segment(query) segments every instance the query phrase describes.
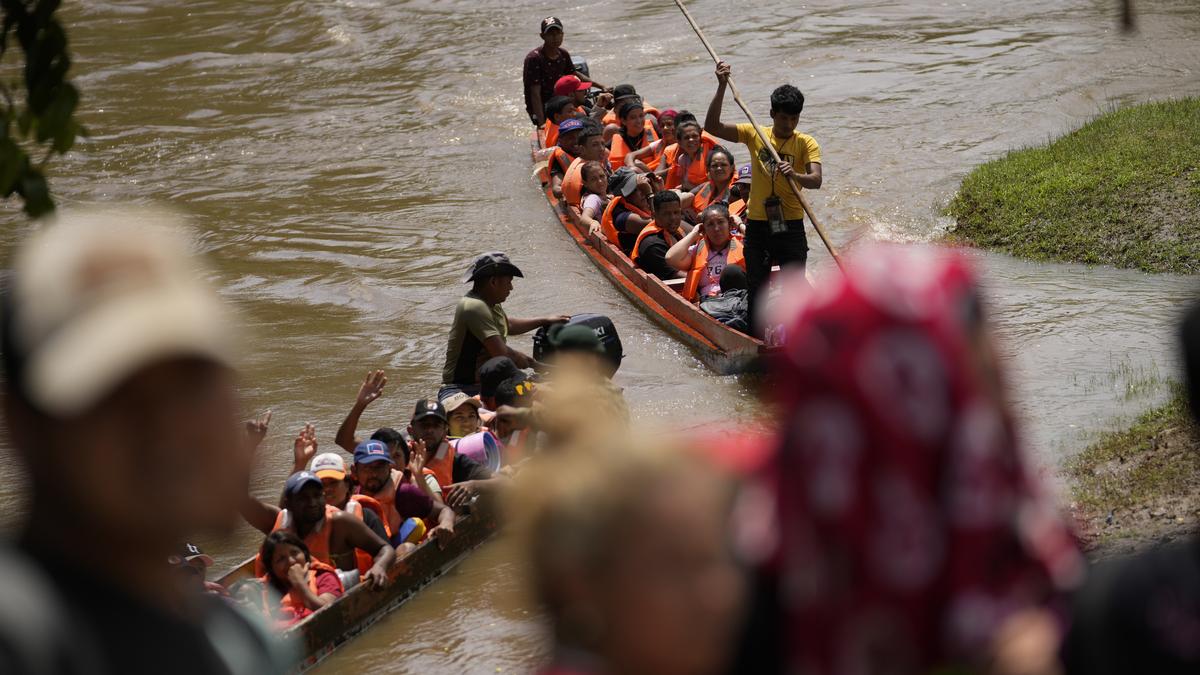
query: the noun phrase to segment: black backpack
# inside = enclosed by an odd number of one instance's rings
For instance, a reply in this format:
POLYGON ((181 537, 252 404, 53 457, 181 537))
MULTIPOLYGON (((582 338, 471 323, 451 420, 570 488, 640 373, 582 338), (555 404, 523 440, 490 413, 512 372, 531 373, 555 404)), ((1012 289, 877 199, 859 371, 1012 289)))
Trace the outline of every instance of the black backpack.
POLYGON ((713 297, 703 299, 699 304, 700 309, 725 325, 741 332, 749 334, 749 317, 748 294, 747 290, 733 289, 713 297))

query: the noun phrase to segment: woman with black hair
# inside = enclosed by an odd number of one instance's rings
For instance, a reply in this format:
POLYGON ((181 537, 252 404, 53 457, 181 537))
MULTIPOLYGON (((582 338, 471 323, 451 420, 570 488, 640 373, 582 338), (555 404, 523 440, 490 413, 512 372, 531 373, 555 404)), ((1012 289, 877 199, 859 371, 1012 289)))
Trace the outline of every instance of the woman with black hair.
POLYGON ((334 568, 319 561, 313 560, 305 543, 294 534, 284 530, 278 530, 267 536, 261 548, 261 555, 268 573, 261 578, 268 596, 264 603, 270 618, 278 620, 287 625, 300 621, 320 609, 331 604, 344 594, 344 588, 334 568))

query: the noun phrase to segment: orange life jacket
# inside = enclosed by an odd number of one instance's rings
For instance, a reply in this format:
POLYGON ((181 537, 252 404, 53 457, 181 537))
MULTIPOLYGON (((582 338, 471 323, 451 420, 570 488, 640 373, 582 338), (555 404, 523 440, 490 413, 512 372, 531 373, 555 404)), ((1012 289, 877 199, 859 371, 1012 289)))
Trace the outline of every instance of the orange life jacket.
MULTIPOLYGON (((687 178, 692 185, 699 185, 707 180, 707 157, 710 152, 720 141, 706 132, 702 132, 699 156, 694 159, 688 157, 687 178)), ((664 183, 667 190, 681 187, 684 174, 681 164, 681 153, 678 142, 665 149, 663 159, 669 167, 664 183)))
POLYGON ((741 199, 733 201, 729 206, 730 213, 743 219, 748 205, 746 201, 741 199))
POLYGON ((644 124, 643 133, 639 145, 635 148, 630 148, 621 133, 614 134, 611 140, 609 159, 610 167, 615 171, 624 165, 625 156, 631 152, 645 147, 658 139, 657 134, 651 121, 647 119, 644 124))
POLYGON ((629 258, 636 263, 637 261, 637 250, 642 244, 642 239, 646 239, 651 234, 657 234, 662 232, 662 228, 657 223, 652 220, 643 227, 641 232, 637 232, 637 241, 634 241, 634 250, 630 251, 629 258))
MULTIPOLYGON (((706 207, 714 202, 714 198, 717 194, 710 180, 699 186, 692 191, 693 196, 692 209, 698 214, 703 211, 706 207)), ((720 196, 727 196, 730 188, 736 178, 736 174, 730 178, 727 184, 722 187, 719 193, 720 196)))
MULTIPOLYGON (((386 531, 390 534, 396 531, 403 520, 395 508, 395 490, 397 486, 396 480, 398 473, 393 470, 382 492, 371 498, 380 506, 386 531)), ((357 496, 363 496, 360 492, 357 496)))
MULTIPOLYGON (((346 506, 346 511, 356 516, 359 520, 363 520, 363 508, 369 508, 378 515, 389 538, 391 533, 388 521, 384 514, 384 509, 377 500, 365 495, 352 495, 346 506)), ((355 548, 356 566, 361 574, 365 574, 374 564, 374 557, 365 551, 355 548)))
POLYGON ((546 148, 555 147, 558 139, 558 125, 554 123, 551 119, 547 119, 543 127, 545 131, 543 145, 542 147, 546 148))
POLYGON ((604 212, 601 221, 601 229, 604 236, 608 241, 619 248, 621 247, 618 231, 614 225, 613 214, 616 206, 623 205, 629 211, 634 214, 644 218, 651 218, 651 214, 627 202, 625 198, 621 196, 616 196, 611 199, 604 212))
MULTIPOLYGON (((280 605, 280 612, 288 621, 305 615, 311 611, 304 603, 302 596, 296 589, 290 589, 288 593, 281 598, 280 605)), ((344 587, 342 587, 340 577, 337 577, 337 570, 331 566, 316 560, 311 560, 307 581, 309 588, 314 595, 318 595, 316 579, 319 572, 329 572, 333 573, 344 593, 344 587)), ((263 586, 264 601, 262 606, 266 608, 270 607, 269 595, 272 588, 269 575, 265 573, 258 578, 263 586)))
MULTIPOLYGON (((709 252, 706 240, 702 239, 694 257, 691 268, 688 272, 681 296, 690 301, 696 301, 701 277, 706 266, 709 252)), ((731 238, 728 248, 726 265, 737 265, 745 269, 745 261, 742 243, 736 239, 731 238)))
POLYGON ((549 166, 553 167, 556 163, 564 174, 571 163, 576 158, 558 146, 555 145, 548 159, 549 166))
POLYGON ((562 193, 564 198, 568 204, 578 209, 580 205, 582 197, 583 182, 582 175, 582 168, 585 162, 580 158, 575 158, 568 167, 564 175, 561 185, 562 193))
POLYGON ((436 452, 427 459, 425 466, 425 472, 434 475, 443 490, 453 483, 453 467, 456 451, 454 445, 447 442, 447 450, 444 456, 439 459, 436 456, 436 452))
MULTIPOLYGON (((333 506, 325 504, 325 516, 321 523, 303 539, 313 560, 332 566, 333 562, 331 554, 332 524, 332 519, 340 510, 333 506)), ((287 509, 281 509, 276 518, 272 531, 285 530, 296 534, 295 524, 291 515, 287 509)), ((260 576, 266 572, 266 567, 260 553, 256 558, 256 574, 260 576)))

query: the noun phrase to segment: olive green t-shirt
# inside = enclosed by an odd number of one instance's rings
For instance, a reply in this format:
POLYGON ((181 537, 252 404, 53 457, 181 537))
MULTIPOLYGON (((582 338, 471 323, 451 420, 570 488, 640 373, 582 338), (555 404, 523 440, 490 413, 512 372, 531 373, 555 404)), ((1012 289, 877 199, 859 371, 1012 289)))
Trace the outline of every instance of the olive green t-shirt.
POLYGON ((442 379, 444 384, 472 385, 477 383, 478 369, 489 357, 483 343, 488 337, 497 336, 506 341, 508 332, 507 316, 500 303, 491 307, 471 290, 458 302, 450 331, 442 379))

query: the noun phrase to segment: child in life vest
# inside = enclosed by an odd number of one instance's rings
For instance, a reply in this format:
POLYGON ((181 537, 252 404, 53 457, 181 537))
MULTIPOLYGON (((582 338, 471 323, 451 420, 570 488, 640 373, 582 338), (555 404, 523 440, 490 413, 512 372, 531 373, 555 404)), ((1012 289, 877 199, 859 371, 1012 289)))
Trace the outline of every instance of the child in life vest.
POLYGON ((268 617, 285 626, 298 622, 322 608, 331 604, 344 594, 344 588, 334 568, 319 561, 313 560, 307 547, 296 535, 284 530, 278 530, 267 536, 261 550, 262 559, 266 562, 267 574, 261 578, 266 596, 263 605, 266 609, 268 617))
POLYGON ((609 201, 607 193, 607 181, 608 177, 603 165, 599 162, 593 161, 585 164, 582 168, 582 191, 584 195, 581 202, 581 222, 588 227, 589 233, 600 233, 601 229, 600 220, 609 201))

